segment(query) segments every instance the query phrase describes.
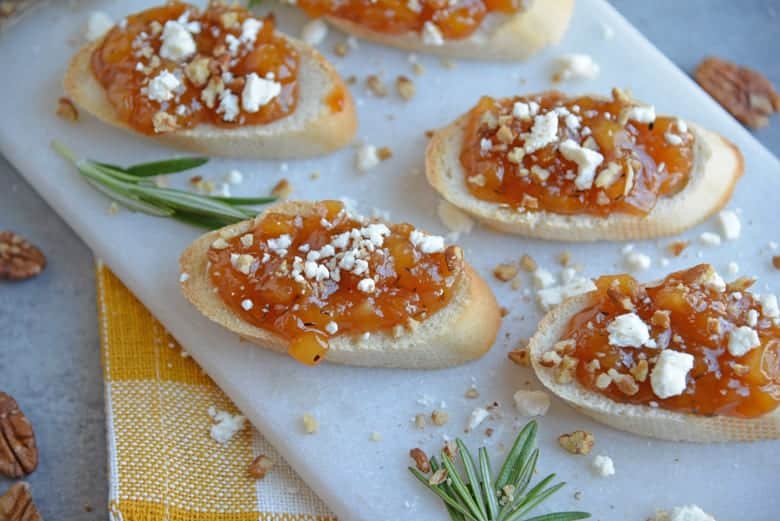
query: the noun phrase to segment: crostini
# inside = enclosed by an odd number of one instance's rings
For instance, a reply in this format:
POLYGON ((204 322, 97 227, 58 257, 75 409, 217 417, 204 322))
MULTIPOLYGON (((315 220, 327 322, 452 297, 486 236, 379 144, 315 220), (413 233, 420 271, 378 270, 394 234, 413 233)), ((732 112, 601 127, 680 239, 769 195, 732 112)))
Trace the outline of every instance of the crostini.
POLYGON ((380 367, 437 368, 463 363, 484 355, 495 341, 500 320, 498 305, 489 287, 464 260, 459 246, 446 246, 442 237, 429 235, 408 224, 392 224, 351 214, 339 201, 283 202, 268 209, 255 218, 208 233, 196 240, 181 256, 181 289, 188 300, 208 318, 260 346, 289 355, 304 364, 315 364, 322 360, 343 364, 380 367))
POLYGON ((388 0, 369 1, 365 0, 295 0, 295 4, 312 17, 324 17, 334 26, 348 33, 367 40, 402 49, 451 57, 487 60, 525 60, 544 47, 558 42, 566 31, 574 8, 574 0, 545 0, 541 1, 511 0, 474 0, 450 1, 408 0, 400 2, 388 0))
POLYGON ((77 105, 107 123, 185 149, 209 155, 254 158, 279 158, 315 156, 343 147, 353 139, 357 125, 354 104, 348 90, 334 68, 314 49, 277 31, 272 15, 258 20, 240 6, 213 2, 203 11, 183 3, 173 2, 126 17, 98 40, 83 46, 72 59, 64 76, 64 90, 77 105))
POLYGON ((628 275, 607 276, 597 279, 595 291, 566 300, 544 317, 528 348, 532 365, 540 381, 555 394, 585 414, 610 426, 636 434, 669 440, 698 442, 743 441, 780 438, 780 313, 775 295, 749 293, 753 279, 742 278, 726 284, 711 265, 703 264, 669 275, 661 281, 642 285, 628 275))
POLYGON ((431 185, 448 201, 499 231, 550 240, 583 241, 644 239, 679 233, 707 218, 725 205, 743 171, 743 158, 738 148, 720 135, 678 118, 656 116, 654 107, 636 101, 620 89, 613 89, 611 98, 588 96, 569 97, 556 91, 505 99, 482 98, 472 110, 433 134, 426 151, 426 175, 431 185))

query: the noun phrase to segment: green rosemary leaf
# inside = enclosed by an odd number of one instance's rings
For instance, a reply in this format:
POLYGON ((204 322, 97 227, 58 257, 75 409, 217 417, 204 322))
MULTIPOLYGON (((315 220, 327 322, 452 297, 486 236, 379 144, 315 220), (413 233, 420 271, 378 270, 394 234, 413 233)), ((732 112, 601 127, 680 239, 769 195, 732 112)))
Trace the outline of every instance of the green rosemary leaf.
POLYGON ((427 487, 439 496, 445 503, 456 511, 460 513, 469 521, 480 521, 473 517, 468 511, 440 489, 439 486, 429 484, 428 477, 427 477, 414 467, 408 467, 411 473, 427 487))
POLYGON ((178 211, 174 211, 171 217, 185 223, 207 229, 216 229, 237 222, 231 218, 227 219, 178 211))
POLYGON ((240 220, 252 217, 255 213, 237 207, 196 194, 180 190, 137 185, 132 185, 127 188, 134 194, 138 195, 145 199, 165 204, 175 209, 207 215, 221 215, 234 217, 240 220))
POLYGON ((535 472, 539 454, 539 450, 535 449, 517 477, 514 483, 514 490, 515 494, 523 494, 528 486, 535 472))
POLYGON ((270 196, 260 197, 234 197, 212 196, 207 196, 209 199, 224 202, 233 205, 258 205, 271 203, 277 201, 277 197, 270 196))
POLYGON ((523 520, 525 521, 575 521, 590 518, 591 514, 584 512, 563 512, 546 514, 523 520))
POLYGON ((461 439, 456 438, 456 443, 459 450, 469 484, 471 488, 471 494, 483 518, 487 519, 487 512, 481 491, 481 483, 478 477, 473 457, 461 439))
POLYGON ((480 521, 487 521, 475 501, 470 491, 456 470, 450 458, 444 453, 442 453, 442 464, 447 470, 449 479, 454 490, 457 494, 459 499, 466 505, 469 511, 474 518, 480 521))
POLYGON ((480 447, 478 451, 483 491, 490 515, 490 519, 496 519, 499 509, 495 490, 493 487, 492 472, 490 467, 490 463, 486 447, 480 447))
POLYGON ((139 178, 130 174, 121 169, 118 170, 110 165, 87 160, 79 160, 78 164, 85 168, 95 169, 106 175, 110 176, 115 179, 135 184, 139 181, 139 178))
MULTIPOLYGON (((522 517, 556 492, 566 484, 562 482, 558 484, 539 492, 534 489, 535 493, 529 493, 525 500, 521 501, 510 514, 506 517, 506 521, 520 521, 522 517)), ((548 477, 552 479, 554 474, 548 477)))
POLYGON ((133 211, 139 212, 161 217, 168 217, 174 215, 174 210, 158 206, 151 205, 135 198, 126 196, 90 178, 85 179, 94 188, 118 203, 133 211))
POLYGON ((526 458, 530 447, 534 444, 537 427, 536 421, 531 421, 521 430, 504 463, 500 471, 495 484, 496 490, 502 490, 506 485, 511 483, 510 479, 512 475, 518 475, 525 463, 524 455, 526 458))
POLYGON ((143 163, 130 166, 125 169, 126 172, 137 177, 151 177, 159 175, 164 175, 176 173, 196 168, 205 164, 209 161, 209 158, 203 157, 185 157, 179 158, 143 163))
POLYGON ((261 4, 262 2, 262 0, 248 0, 247 4, 247 8, 251 9, 261 4))

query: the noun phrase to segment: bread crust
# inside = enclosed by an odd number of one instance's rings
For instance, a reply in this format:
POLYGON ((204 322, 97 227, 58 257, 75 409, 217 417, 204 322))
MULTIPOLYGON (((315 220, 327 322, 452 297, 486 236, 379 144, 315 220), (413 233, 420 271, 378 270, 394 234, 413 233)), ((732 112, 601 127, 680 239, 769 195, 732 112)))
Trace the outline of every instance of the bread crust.
POLYGON ((748 441, 780 438, 780 409, 758 418, 746 419, 723 416, 701 416, 642 405, 622 404, 585 388, 576 381, 570 384, 559 384, 555 382, 553 370, 540 364, 541 355, 552 348, 560 338, 572 317, 588 305, 590 294, 584 294, 567 300, 550 311, 541 321, 536 332, 529 342, 529 349, 532 366, 539 380, 552 392, 582 413, 600 422, 620 430, 648 437, 674 441, 705 442, 748 441))
POLYGON ((492 61, 524 61, 544 47, 557 43, 562 37, 568 27, 574 8, 574 0, 534 0, 527 10, 510 16, 498 14, 489 14, 479 29, 469 37, 461 40, 445 40, 443 45, 426 44, 419 33, 390 34, 374 31, 354 22, 330 16, 326 18, 330 24, 343 31, 369 41, 410 51, 421 52, 447 57, 492 61))
MULTIPOLYGON (((301 158, 321 155, 343 147, 351 142, 357 130, 357 120, 354 102, 342 79, 328 61, 318 52, 301 41, 279 34, 289 41, 301 58, 299 73, 299 100, 295 111, 288 116, 265 125, 250 125, 227 129, 206 124, 199 125, 193 128, 149 137, 155 141, 208 156, 265 159, 301 158), (324 100, 333 89, 341 89, 345 96, 342 110, 334 113, 324 100)), ((115 108, 109 103, 104 89, 92 73, 90 57, 103 40, 98 40, 82 47, 71 60, 65 73, 63 83, 65 92, 80 107, 104 122, 139 135, 131 126, 118 118, 115 108)))
MULTIPOLYGON (((332 338, 325 359, 330 362, 348 365, 423 369, 440 368, 461 364, 484 355, 495 342, 501 319, 498 304, 486 282, 466 263, 464 276, 449 305, 429 317, 412 330, 406 330, 398 339, 388 332, 373 333, 366 342, 358 336, 342 335, 332 338)), ((180 283, 182 293, 199 311, 211 320, 259 346, 285 354, 289 343, 279 335, 247 323, 229 309, 214 291, 207 273, 207 251, 222 230, 235 234, 245 233, 254 227, 255 220, 260 220, 269 212, 280 212, 295 215, 306 215, 311 212, 313 206, 311 202, 292 201, 273 205, 255 218, 207 233, 194 241, 183 253, 180 259, 181 272, 189 274, 187 280, 180 283)))
POLYGON ((426 154, 426 175, 430 184, 449 202, 474 216, 487 225, 502 232, 549 240, 573 241, 620 240, 638 240, 677 234, 705 220, 725 206, 744 170, 744 160, 738 148, 725 138, 693 123, 688 124, 695 140, 693 173, 686 187, 676 195, 659 199, 654 209, 644 217, 616 213, 605 217, 586 215, 563 215, 544 211, 523 212, 492 202, 480 200, 471 194, 465 184, 465 173, 459 159, 468 114, 464 114, 448 126, 436 131, 428 143, 426 154))

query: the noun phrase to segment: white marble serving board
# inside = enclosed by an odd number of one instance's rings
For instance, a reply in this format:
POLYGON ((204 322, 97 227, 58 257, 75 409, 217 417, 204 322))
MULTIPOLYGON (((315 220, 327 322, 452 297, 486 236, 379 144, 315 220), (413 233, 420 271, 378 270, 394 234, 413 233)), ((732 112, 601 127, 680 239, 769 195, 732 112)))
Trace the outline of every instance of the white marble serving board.
MULTIPOLYGON (((108 200, 88 187, 48 146, 52 139, 61 140, 80 155, 124 164, 181 154, 101 124, 85 114, 76 125, 57 119, 54 110, 66 61, 80 43, 87 10, 100 8, 118 18, 151 2, 109 2, 61 2, 36 12, 0 38, 0 150, 171 332, 343 521, 445 520, 441 504, 407 473, 409 448, 439 449, 443 435, 460 435, 474 448, 485 441, 484 426, 497 431, 488 441, 496 461, 517 430, 511 395, 518 388, 539 388, 530 370, 507 363, 506 352, 531 333, 541 315, 530 298, 491 278, 494 265, 528 253, 549 269, 558 270, 556 255, 567 249, 590 277, 622 269, 619 243, 565 244, 521 239, 478 228, 462 239, 468 258, 489 281, 501 303, 510 309, 494 349, 480 361, 457 368, 438 371, 376 370, 334 366, 302 367, 289 358, 255 348, 203 318, 179 295, 177 257, 199 231, 178 223, 123 211, 109 217, 108 200), (490 421, 468 436, 462 430, 473 406, 500 401, 503 420, 490 421), (415 431, 409 419, 443 405, 451 416, 448 425, 415 431), (321 426, 317 435, 304 435, 300 417, 305 411, 317 416, 321 426), (467 401, 463 394, 475 380, 481 398, 467 401), (368 440, 373 431, 381 434, 382 442, 368 440), (418 402, 425 396, 432 400, 429 406, 418 402)), ((719 229, 714 219, 682 235, 695 244, 668 267, 681 268, 707 259, 723 270, 734 259, 744 273, 760 275, 759 289, 780 289, 780 272, 771 270, 769 240, 780 240, 776 226, 780 163, 602 0, 578 0, 571 28, 562 43, 541 53, 527 64, 489 64, 460 61, 446 69, 437 58, 420 56, 427 73, 413 76, 407 53, 362 42, 347 58, 334 57, 331 50, 345 36, 332 29, 322 48, 345 76, 380 74, 390 86, 399 73, 414 78, 418 95, 410 102, 402 102, 394 92, 385 99, 373 98, 361 84, 353 88, 360 116, 359 140, 393 149, 393 158, 366 174, 356 174, 352 147, 320 159, 285 162, 215 160, 197 173, 219 179, 231 168, 243 170, 246 180, 233 194, 265 194, 281 177, 291 180, 296 198, 353 198, 369 213, 374 207, 435 232, 446 232, 435 215, 437 197, 422 175, 424 131, 444 124, 471 106, 482 94, 505 95, 549 89, 553 58, 568 51, 592 54, 603 69, 598 80, 560 84, 564 90, 607 93, 614 84, 631 88, 639 98, 656 104, 660 113, 674 113, 717 130, 737 143, 746 157, 746 171, 729 206, 742 212, 743 236, 716 249, 695 243, 700 233, 719 229), (615 32, 612 39, 605 38, 605 27, 615 32)), ((554 470, 569 484, 546 508, 588 510, 601 520, 644 520, 657 507, 698 502, 721 520, 750 519, 754 521, 776 519, 780 504, 776 481, 780 471, 780 443, 704 445, 660 442, 622 433, 593 423, 556 400, 547 416, 540 419, 541 472, 554 470), (594 454, 606 453, 614 459, 618 474, 610 479, 596 478, 589 466, 592 457, 574 457, 557 448, 557 435, 577 429, 592 430, 598 439, 594 454)), ((658 263, 669 240, 636 242, 636 249, 651 255, 655 264, 640 277, 650 279, 664 272, 658 263)), ((288 8, 270 6, 278 12, 281 28, 297 35, 305 18, 288 8)), ((183 187, 191 174, 184 173, 172 181, 183 187)))

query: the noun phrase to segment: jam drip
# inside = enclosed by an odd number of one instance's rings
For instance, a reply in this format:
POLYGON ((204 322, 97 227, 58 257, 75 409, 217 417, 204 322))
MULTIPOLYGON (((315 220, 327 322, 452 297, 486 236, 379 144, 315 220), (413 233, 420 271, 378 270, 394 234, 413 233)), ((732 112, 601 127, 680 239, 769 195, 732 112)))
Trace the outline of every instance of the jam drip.
POLYGON ((357 342, 367 341, 372 333, 385 332, 398 336, 448 304, 463 271, 462 251, 456 246, 444 247, 443 238, 424 234, 408 224, 388 225, 353 215, 338 201, 325 201, 316 204, 306 216, 269 212, 251 229, 235 237, 221 237, 215 240, 208 253, 210 263, 209 276, 221 299, 246 322, 275 333, 290 342, 289 354, 303 363, 312 364, 322 359, 330 339, 344 335, 357 342))
POLYGON ((523 212, 546 211, 559 214, 587 214, 605 217, 615 212, 644 216, 654 208, 659 198, 672 196, 686 187, 693 165, 695 138, 684 121, 666 117, 656 117, 654 107, 639 104, 618 89, 614 89, 612 99, 602 99, 585 96, 569 98, 558 92, 499 100, 484 96, 470 113, 466 124, 460 159, 466 174, 465 182, 470 193, 482 200, 504 204, 523 212))
POLYGON ((670 274, 660 283, 642 286, 629 275, 606 276, 600 278, 590 304, 571 319, 564 334, 553 350, 544 355, 543 365, 554 366, 556 379, 563 384, 574 381, 617 402, 647 405, 685 413, 753 418, 775 410, 780 400, 780 320, 775 295, 756 295, 747 291, 754 280, 745 278, 726 284, 709 264, 670 274))

